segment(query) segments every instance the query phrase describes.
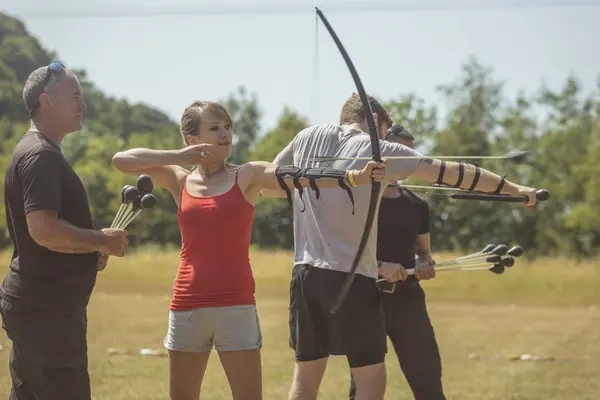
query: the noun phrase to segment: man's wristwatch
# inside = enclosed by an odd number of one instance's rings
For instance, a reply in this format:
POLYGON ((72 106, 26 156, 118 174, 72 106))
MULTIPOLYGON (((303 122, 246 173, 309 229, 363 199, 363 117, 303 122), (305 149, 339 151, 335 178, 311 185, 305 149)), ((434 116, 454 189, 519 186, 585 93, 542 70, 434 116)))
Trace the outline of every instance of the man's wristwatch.
POLYGON ((419 267, 423 266, 424 263, 427 266, 431 266, 433 258, 431 252, 423 252, 417 254, 416 262, 416 266, 419 267))

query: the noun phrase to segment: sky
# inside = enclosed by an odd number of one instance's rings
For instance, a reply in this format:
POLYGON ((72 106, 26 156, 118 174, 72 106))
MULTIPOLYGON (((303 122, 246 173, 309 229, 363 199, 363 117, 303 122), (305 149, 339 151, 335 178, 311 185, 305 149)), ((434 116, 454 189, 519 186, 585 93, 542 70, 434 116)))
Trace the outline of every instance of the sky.
POLYGON ((87 7, 82 1, 54 0, 51 4, 40 0, 2 0, 1 10, 21 19, 47 50, 55 50, 70 68, 84 68, 95 85, 109 95, 157 107, 178 122, 184 108, 195 100, 221 100, 242 85, 257 96, 263 115, 262 132, 274 127, 286 105, 315 123, 337 122, 342 104, 356 88, 341 55, 322 23, 316 24, 315 5, 320 7, 347 50, 367 91, 384 102, 412 91, 430 104, 443 105, 441 96, 435 89, 437 84, 454 82, 461 75, 460 67, 472 56, 493 69, 495 78, 505 82, 506 94, 513 95, 520 89, 535 91, 544 81, 550 88, 559 89, 569 73, 575 73, 586 91, 594 90, 600 73, 600 0, 576 1, 443 0, 347 1, 326 2, 257 0, 233 3, 198 0, 97 0, 87 7), (509 7, 519 3, 530 7, 509 7))

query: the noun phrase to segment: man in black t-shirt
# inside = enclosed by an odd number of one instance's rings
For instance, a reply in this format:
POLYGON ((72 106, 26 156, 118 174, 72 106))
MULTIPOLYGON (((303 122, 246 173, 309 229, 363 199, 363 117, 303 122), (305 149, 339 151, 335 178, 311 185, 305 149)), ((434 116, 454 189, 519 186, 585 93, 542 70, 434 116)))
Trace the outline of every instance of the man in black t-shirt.
MULTIPOLYGON (((430 253, 429 207, 426 201, 407 189, 395 187, 386 187, 380 205, 378 217, 377 258, 380 265, 380 274, 392 282, 399 280, 392 294, 382 290, 382 302, 386 323, 386 332, 393 345, 402 370, 413 393, 415 400, 445 400, 441 378, 442 374, 441 359, 433 328, 427 312, 425 294, 418 280, 435 278, 434 262, 430 253), (406 269, 415 269, 415 275, 407 276, 406 269)), ((414 148, 414 137, 401 126, 395 125, 389 130, 386 140, 414 148)), ((350 399, 354 399, 354 383, 351 378, 350 399)))
POLYGON ((10 268, 0 287, 0 312, 3 327, 12 343, 9 367, 12 383, 10 400, 90 400, 91 393, 87 364, 87 305, 95 283, 97 271, 105 268, 109 255, 124 256, 128 241, 126 231, 115 229, 94 230, 84 185, 63 156, 60 145, 66 134, 81 129, 81 116, 86 107, 82 97, 81 88, 75 75, 57 62, 31 72, 24 86, 23 99, 32 118, 31 128, 19 141, 6 171, 4 189, 7 225, 14 247, 10 268))

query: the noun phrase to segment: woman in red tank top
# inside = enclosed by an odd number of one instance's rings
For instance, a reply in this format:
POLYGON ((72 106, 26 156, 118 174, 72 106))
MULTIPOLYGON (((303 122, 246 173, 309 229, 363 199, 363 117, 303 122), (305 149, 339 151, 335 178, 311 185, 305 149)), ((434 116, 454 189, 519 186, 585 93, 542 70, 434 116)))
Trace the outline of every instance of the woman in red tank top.
MULTIPOLYGON (((178 150, 155 150, 139 148, 117 153, 113 158, 114 165, 123 172, 136 176, 142 173, 150 175, 155 184, 169 191, 178 205, 178 219, 182 240, 181 254, 170 305, 169 327, 164 343, 169 352, 171 399, 199 398, 202 380, 211 350, 215 347, 230 383, 233 399, 262 399, 261 357, 262 338, 255 303, 255 287, 249 259, 250 240, 255 206, 262 190, 283 190, 278 179, 277 166, 267 162, 249 162, 241 166, 226 163, 232 145, 232 121, 226 109, 217 103, 196 101, 182 115, 180 129, 185 148, 178 150), (197 165, 191 172, 184 165, 197 165)), ((370 184, 372 177, 382 181, 385 169, 383 164, 369 163, 364 169, 347 171, 329 170, 344 175, 351 185, 370 184)), ((316 183, 320 188, 339 187, 338 178, 326 175, 316 183)), ((294 189, 291 177, 285 175, 283 179, 288 188, 294 189)), ((305 187, 310 184, 302 178, 299 183, 305 187)))

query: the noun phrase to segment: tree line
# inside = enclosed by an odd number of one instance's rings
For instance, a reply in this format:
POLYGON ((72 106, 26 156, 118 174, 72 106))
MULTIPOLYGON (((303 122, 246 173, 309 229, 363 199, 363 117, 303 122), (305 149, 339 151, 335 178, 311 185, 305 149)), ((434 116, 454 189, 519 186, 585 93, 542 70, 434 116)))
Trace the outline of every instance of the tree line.
MULTIPOLYGON (((440 84, 436 89, 449 108, 444 118, 439 117, 439 110, 413 93, 400 93, 392 99, 382 99, 394 120, 414 132, 419 142, 418 149, 428 154, 477 156, 504 154, 512 149, 529 150, 534 157, 526 164, 481 160, 478 165, 506 175, 512 180, 551 191, 550 200, 530 211, 516 204, 452 200, 442 195, 421 195, 430 203, 433 250, 475 251, 488 243, 518 243, 532 255, 564 255, 579 258, 595 256, 600 240, 600 74, 597 87, 586 94, 575 75, 566 76, 560 89, 555 91, 541 85, 534 93, 521 92, 512 99, 504 93, 503 83, 494 78, 492 69, 471 58, 463 65, 455 82, 440 84)), ((95 223, 101 228, 110 224, 120 204, 120 187, 132 183, 133 178, 125 176, 112 166, 111 159, 115 153, 126 148, 141 147, 174 149, 182 146, 177 123, 162 112, 147 105, 135 104, 109 96, 96 87, 82 69, 78 73, 88 106, 82 131, 68 136, 63 145, 64 154, 82 179, 87 189, 95 223)), ((21 100, 23 84, 32 70, 60 58, 45 49, 20 20, 0 12, 0 136, 0 165, 5 170, 16 143, 29 126, 28 114, 21 100)), ((262 114, 257 96, 243 86, 224 99, 215 99, 226 105, 234 120, 235 139, 230 161, 240 163, 251 160, 271 160, 299 131, 311 123, 308 119, 288 107, 284 108, 274 129, 262 133, 260 126, 262 114)), ((131 225, 130 237, 132 244, 180 245, 175 203, 166 191, 156 188, 155 194, 160 205, 131 225)), ((291 248, 293 244, 291 212, 285 199, 262 199, 256 206, 252 243, 263 248, 291 248)), ((11 247, 3 209, 0 215, 0 247, 11 247)), ((410 179, 409 183, 430 184, 410 179)))

